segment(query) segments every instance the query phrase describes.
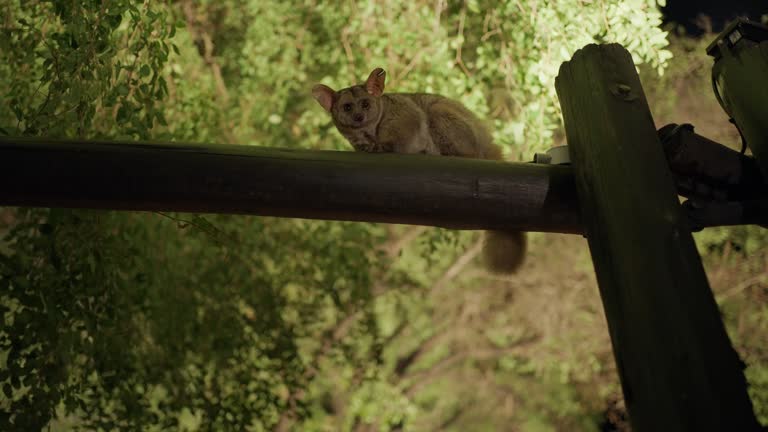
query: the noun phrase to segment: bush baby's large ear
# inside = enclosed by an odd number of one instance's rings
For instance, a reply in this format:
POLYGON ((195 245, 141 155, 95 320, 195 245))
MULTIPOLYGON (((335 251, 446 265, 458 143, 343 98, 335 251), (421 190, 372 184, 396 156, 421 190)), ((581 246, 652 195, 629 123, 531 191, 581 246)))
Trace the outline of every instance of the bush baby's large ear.
POLYGON ((321 84, 316 84, 312 89, 312 95, 323 108, 328 112, 330 112, 332 107, 335 93, 335 91, 329 87, 325 85, 321 84))
POLYGON ((384 88, 386 75, 385 71, 381 68, 375 68, 370 74, 365 84, 365 87, 368 93, 374 96, 381 96, 383 92, 384 88))

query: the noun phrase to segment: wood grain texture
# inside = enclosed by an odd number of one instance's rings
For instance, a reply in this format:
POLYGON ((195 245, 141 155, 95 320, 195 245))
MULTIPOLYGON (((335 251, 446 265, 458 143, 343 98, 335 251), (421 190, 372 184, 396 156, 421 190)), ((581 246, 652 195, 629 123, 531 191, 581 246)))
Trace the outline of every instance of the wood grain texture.
POLYGON ((0 205, 245 214, 320 219, 381 222, 439 226, 460 229, 487 229, 579 233, 581 226, 572 174, 567 167, 419 155, 372 154, 349 152, 294 150, 228 145, 158 144, 92 142, 61 142, 0 138, 0 205))
POLYGON ((673 183, 631 55, 620 45, 587 45, 561 66, 555 85, 562 108, 578 194, 625 399, 635 431, 748 431, 759 430, 746 389, 741 363, 727 336, 686 220, 679 204, 673 183))

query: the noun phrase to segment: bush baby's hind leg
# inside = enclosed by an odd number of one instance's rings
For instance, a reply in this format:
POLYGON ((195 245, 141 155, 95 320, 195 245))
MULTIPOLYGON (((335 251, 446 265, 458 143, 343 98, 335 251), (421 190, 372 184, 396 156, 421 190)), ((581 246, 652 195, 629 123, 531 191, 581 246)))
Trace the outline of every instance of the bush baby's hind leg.
POLYGON ((472 122, 471 113, 464 112, 451 104, 441 101, 431 106, 429 112, 429 131, 435 144, 438 148, 441 154, 445 155, 476 158, 481 156, 478 150, 478 138, 472 122))
POLYGON ((391 151, 396 153, 411 154, 423 153, 424 154, 439 154, 436 150, 436 148, 428 131, 426 120, 420 116, 406 121, 401 120, 397 123, 398 127, 386 123, 381 126, 378 139, 380 144, 391 151))

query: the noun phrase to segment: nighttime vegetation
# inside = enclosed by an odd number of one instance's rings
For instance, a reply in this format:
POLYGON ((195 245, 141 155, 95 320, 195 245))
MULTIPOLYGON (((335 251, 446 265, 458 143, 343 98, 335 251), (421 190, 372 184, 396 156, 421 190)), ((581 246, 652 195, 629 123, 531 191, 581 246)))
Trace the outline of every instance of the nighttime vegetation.
MULTIPOLYGON (((0 207, 0 430, 252 430, 365 431, 478 430, 569 431, 628 430, 608 332, 586 241, 580 236, 531 233, 528 259, 518 274, 507 278, 491 275, 478 263, 482 233, 410 226, 237 216, 0 207)), ((531 160, 533 153, 564 143, 554 79, 562 62, 587 43, 620 42, 634 55, 657 124, 691 122, 701 134, 736 148, 740 138, 710 92, 710 60, 703 51, 714 35, 690 38, 672 24, 663 26, 656 0, 363 1, 326 2, 311 0, 183 1, 0 1, 0 136, 223 143, 324 150, 350 149, 309 92, 320 81, 338 88, 360 81, 377 65, 388 69, 388 91, 439 93, 459 100, 493 126, 494 137, 509 160, 531 160)), ((752 226, 708 229, 695 236, 731 340, 744 362, 756 416, 768 426, 768 233, 752 226)))

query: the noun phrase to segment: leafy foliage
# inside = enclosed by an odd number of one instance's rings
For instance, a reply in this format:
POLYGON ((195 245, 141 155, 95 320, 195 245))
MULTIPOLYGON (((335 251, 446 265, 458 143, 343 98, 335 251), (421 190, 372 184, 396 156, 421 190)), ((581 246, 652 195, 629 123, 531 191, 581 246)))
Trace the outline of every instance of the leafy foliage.
POLYGON ((68 137, 130 136, 147 139, 155 121, 165 123, 162 110, 155 103, 163 99, 168 90, 162 72, 170 51, 169 44, 176 28, 167 22, 171 14, 164 8, 127 1, 105 2, 20 2, 4 1, 2 7, 7 14, 6 23, 3 28, 3 92, 9 103, 2 106, 3 128, 13 134, 68 137), (6 110, 11 110, 16 121, 14 126, 11 118, 6 110))
POLYGON ((330 227, 299 221, 244 221, 240 218, 218 217, 202 224, 200 219, 178 224, 164 216, 33 210, 18 213, 2 265, 6 327, 1 341, 8 352, 7 371, 15 378, 8 402, 12 425, 26 429, 42 428, 61 402, 67 412, 77 412, 86 428, 134 428, 146 424, 176 425, 179 413, 188 408, 203 424, 217 429, 252 424, 268 425, 279 417, 280 392, 298 385, 307 372, 296 341, 313 335, 314 326, 334 323, 329 313, 363 306, 369 274, 356 269, 374 268, 370 230, 332 226, 333 240, 348 246, 331 255, 317 234, 330 227), (303 252, 297 260, 295 248, 274 252, 276 241, 290 242, 303 252), (216 233, 206 231, 215 224, 216 233))

